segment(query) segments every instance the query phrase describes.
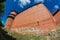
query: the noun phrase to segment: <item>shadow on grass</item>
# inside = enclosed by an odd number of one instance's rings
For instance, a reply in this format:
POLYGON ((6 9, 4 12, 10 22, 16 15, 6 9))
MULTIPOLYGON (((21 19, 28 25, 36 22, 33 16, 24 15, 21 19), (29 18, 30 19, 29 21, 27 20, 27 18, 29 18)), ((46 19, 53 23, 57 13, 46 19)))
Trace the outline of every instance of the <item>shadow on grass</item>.
POLYGON ((0 20, 0 40, 17 40, 11 36, 7 34, 8 33, 1 28, 4 26, 0 20))
POLYGON ((9 35, 8 35, 6 31, 4 31, 1 27, 0 30, 0 40, 16 40, 16 39, 9 35))

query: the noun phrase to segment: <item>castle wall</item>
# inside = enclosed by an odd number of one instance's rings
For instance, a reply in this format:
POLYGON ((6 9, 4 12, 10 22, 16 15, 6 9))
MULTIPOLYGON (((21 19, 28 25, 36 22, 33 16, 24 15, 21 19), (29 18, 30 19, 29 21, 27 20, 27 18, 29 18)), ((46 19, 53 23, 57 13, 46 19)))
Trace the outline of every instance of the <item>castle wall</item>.
POLYGON ((60 11, 58 11, 54 16, 55 19, 58 26, 60 23, 60 11))
MULTIPOLYGON (((56 29, 56 23, 54 19, 54 18, 46 7, 42 4, 37 4, 39 5, 36 5, 20 13, 20 14, 16 16, 12 25, 12 29, 16 28, 17 30, 14 31, 18 31, 18 32, 22 30, 24 30, 26 32, 27 30, 26 31, 23 29, 28 28, 26 29, 33 28, 32 30, 35 29, 33 30, 38 29, 40 32, 41 30, 46 32, 56 29)), ((29 31, 28 30, 28 32, 29 32, 29 31)))

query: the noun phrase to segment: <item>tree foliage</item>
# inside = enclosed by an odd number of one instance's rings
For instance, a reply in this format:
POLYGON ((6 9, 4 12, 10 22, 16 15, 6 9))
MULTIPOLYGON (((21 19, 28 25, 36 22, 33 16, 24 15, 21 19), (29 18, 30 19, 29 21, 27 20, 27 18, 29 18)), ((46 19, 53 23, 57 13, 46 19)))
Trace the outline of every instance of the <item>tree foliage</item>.
POLYGON ((6 0, 0 0, 0 2, 4 2, 6 0))
POLYGON ((5 0, 0 0, 0 16, 2 16, 4 11, 4 4, 5 0))

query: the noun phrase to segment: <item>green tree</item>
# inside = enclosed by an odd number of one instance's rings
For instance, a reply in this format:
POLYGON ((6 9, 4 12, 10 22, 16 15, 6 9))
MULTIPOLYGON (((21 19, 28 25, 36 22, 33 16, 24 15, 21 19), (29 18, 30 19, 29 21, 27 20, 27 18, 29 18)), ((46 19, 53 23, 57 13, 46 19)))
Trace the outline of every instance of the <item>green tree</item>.
POLYGON ((4 4, 5 0, 0 0, 0 18, 3 14, 4 10, 4 4))
POLYGON ((4 11, 4 4, 5 0, 0 0, 0 27, 3 26, 1 18, 2 18, 4 11))
POLYGON ((4 2, 6 0, 0 0, 0 2, 4 2))
POLYGON ((3 27, 4 26, 1 21, 0 19, 0 27, 3 27))

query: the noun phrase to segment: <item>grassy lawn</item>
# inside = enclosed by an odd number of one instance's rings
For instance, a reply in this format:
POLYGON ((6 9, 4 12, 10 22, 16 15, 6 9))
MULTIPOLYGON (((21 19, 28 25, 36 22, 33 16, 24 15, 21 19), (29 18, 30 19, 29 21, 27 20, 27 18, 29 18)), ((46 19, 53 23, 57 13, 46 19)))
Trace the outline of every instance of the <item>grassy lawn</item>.
POLYGON ((15 40, 39 40, 44 39, 42 40, 47 40, 45 36, 38 35, 28 34, 22 34, 14 33, 9 34, 11 35, 15 38, 17 39, 15 40))
POLYGON ((9 31, 8 34, 14 38, 16 38, 16 40, 60 40, 60 25, 57 30, 52 32, 49 32, 49 33, 45 35, 41 35, 31 34, 21 34, 14 32, 9 31))

